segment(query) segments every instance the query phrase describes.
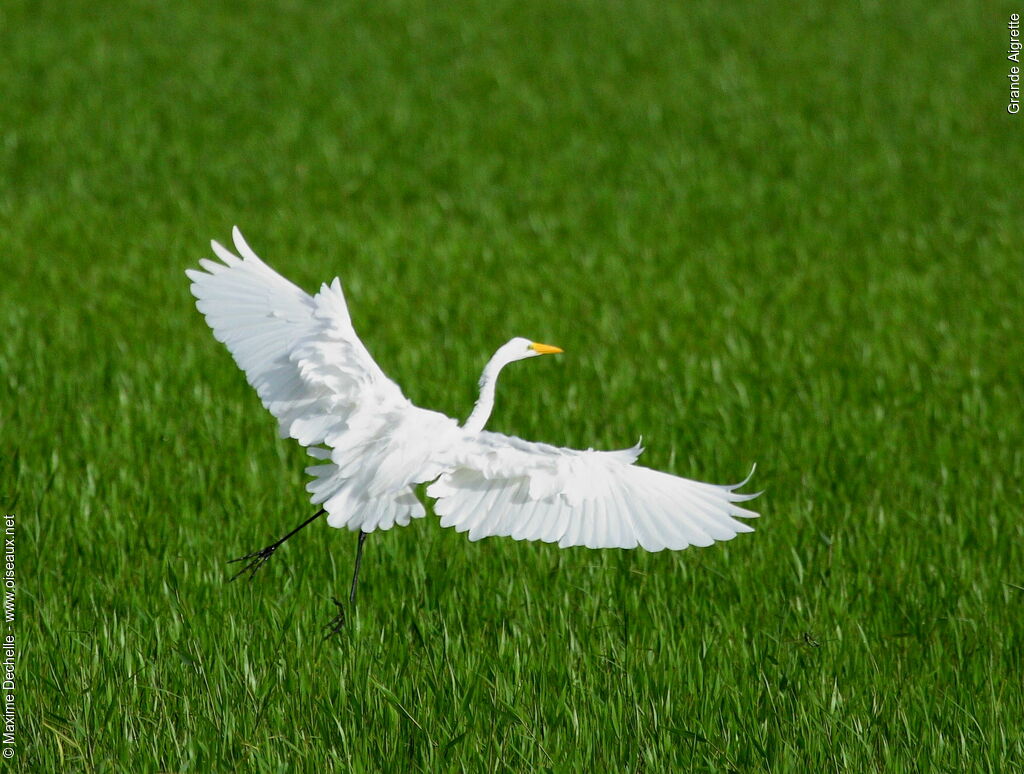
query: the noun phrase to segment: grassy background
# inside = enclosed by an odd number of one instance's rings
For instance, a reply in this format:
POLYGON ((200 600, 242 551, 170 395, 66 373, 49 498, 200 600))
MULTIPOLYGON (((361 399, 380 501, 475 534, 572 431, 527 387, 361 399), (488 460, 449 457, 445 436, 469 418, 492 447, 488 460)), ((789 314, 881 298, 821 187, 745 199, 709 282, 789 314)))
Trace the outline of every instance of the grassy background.
POLYGON ((763 9, 754 3, 548 2, 266 4, 12 3, 0 7, 0 323, 3 500, 18 515, 19 771, 711 771, 1022 770, 1024 616, 1022 259, 1024 122, 1005 113, 1009 4, 869 3, 763 9), (736 481, 757 461, 759 532, 710 549, 671 553, 572 550, 494 539, 473 545, 430 519, 369 539, 358 619, 337 640, 321 641, 332 595, 346 591, 354 542, 349 534, 313 527, 282 550, 254 582, 227 585, 226 559, 263 545, 306 516, 302 451, 275 438, 275 426, 193 307, 183 272, 238 223, 269 263, 307 288, 340 274, 359 330, 378 361, 416 403, 464 417, 473 403, 477 373, 495 346, 516 334, 561 344, 567 356, 514 366, 503 375, 491 428, 568 446, 624 447, 644 433, 647 465, 710 481, 736 481))

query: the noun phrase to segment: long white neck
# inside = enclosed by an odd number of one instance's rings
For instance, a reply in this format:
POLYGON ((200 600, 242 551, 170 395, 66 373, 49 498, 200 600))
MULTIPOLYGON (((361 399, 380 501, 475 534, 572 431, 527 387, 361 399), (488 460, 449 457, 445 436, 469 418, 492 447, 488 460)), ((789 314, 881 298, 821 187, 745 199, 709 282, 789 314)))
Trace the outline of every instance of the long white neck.
POLYGON ((483 429, 493 409, 495 396, 495 387, 498 375, 503 367, 511 361, 499 351, 495 353, 485 367, 479 382, 480 394, 472 412, 462 427, 467 431, 477 433, 483 429))

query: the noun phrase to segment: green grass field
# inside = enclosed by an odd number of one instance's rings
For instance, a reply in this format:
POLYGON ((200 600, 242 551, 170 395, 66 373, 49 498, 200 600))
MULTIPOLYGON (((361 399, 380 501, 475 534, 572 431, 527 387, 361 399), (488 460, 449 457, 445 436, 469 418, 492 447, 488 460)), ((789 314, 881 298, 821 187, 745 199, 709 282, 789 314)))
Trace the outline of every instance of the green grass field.
POLYGON ((441 771, 664 772, 687 771, 1024 771, 1024 340, 1024 118, 1006 114, 1008 3, 827 4, 823 7, 587 2, 264 4, 14 3, 0 8, 1 493, 17 520, 17 750, 10 767, 22 772, 441 771), (340 275, 360 334, 381 365, 415 403, 465 418, 483 362, 513 334, 563 345, 567 355, 514 365, 503 373, 491 429, 562 445, 619 449, 645 437, 644 464, 706 481, 736 482, 757 462, 758 532, 706 549, 671 553, 571 550, 494 538, 473 545, 432 517, 368 540, 358 615, 336 640, 321 635, 350 579, 354 536, 317 525, 287 544, 253 582, 229 583, 228 559, 264 545, 309 515, 302 450, 276 438, 276 426, 194 307, 184 273, 237 223, 269 264, 308 289, 340 275))

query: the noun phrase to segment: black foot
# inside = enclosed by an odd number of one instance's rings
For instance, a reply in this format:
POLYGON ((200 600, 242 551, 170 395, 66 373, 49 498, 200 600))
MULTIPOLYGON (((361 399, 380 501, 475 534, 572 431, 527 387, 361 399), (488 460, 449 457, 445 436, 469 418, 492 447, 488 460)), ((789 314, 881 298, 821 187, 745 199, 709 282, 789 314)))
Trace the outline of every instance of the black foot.
POLYGON ((332 601, 338 610, 337 615, 324 627, 329 631, 324 637, 325 640, 340 633, 345 626, 346 622, 346 607, 336 598, 332 597, 332 601))
POLYGON ((248 562, 245 566, 236 573, 229 581, 233 581, 245 573, 249 574, 250 582, 256 573, 269 559, 280 546, 280 543, 274 543, 264 548, 241 557, 229 560, 229 563, 248 562))
POLYGON ((255 573, 265 564, 278 548, 298 532, 327 512, 321 509, 279 540, 259 550, 238 558, 229 561, 228 563, 249 562, 229 580, 233 581, 243 574, 248 572, 250 580, 254 577, 255 573))

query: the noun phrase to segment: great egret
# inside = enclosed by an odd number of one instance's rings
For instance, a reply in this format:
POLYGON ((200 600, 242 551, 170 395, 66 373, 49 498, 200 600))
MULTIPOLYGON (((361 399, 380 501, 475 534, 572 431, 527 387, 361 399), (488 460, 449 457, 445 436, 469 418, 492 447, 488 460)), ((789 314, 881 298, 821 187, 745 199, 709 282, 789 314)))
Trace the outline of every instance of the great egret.
MULTIPOLYGON (((287 539, 326 512, 329 525, 360 532, 349 602, 354 605, 363 544, 368 533, 406 524, 426 514, 414 487, 425 482, 443 526, 469 533, 471 542, 491 535, 558 543, 560 547, 682 549, 730 539, 753 528, 733 518, 759 516, 735 504, 758 496, 736 492, 747 482, 729 486, 701 483, 635 465, 641 446, 616 451, 574 450, 483 431, 493 407, 497 377, 508 363, 563 350, 517 336, 499 348, 483 369, 476 406, 462 426, 446 415, 414 406, 376 364, 355 333, 338 278, 311 296, 269 268, 249 247, 237 227, 232 230, 237 256, 215 241, 211 247, 222 263, 200 259, 202 270, 188 269, 192 292, 215 337, 225 344, 268 410, 278 419, 281 436, 293 438, 321 463, 309 467, 311 502, 322 509, 278 541, 234 561, 248 562, 238 574, 253 575, 287 539)), ((344 623, 343 607, 335 600, 340 610, 336 625, 344 623)))

